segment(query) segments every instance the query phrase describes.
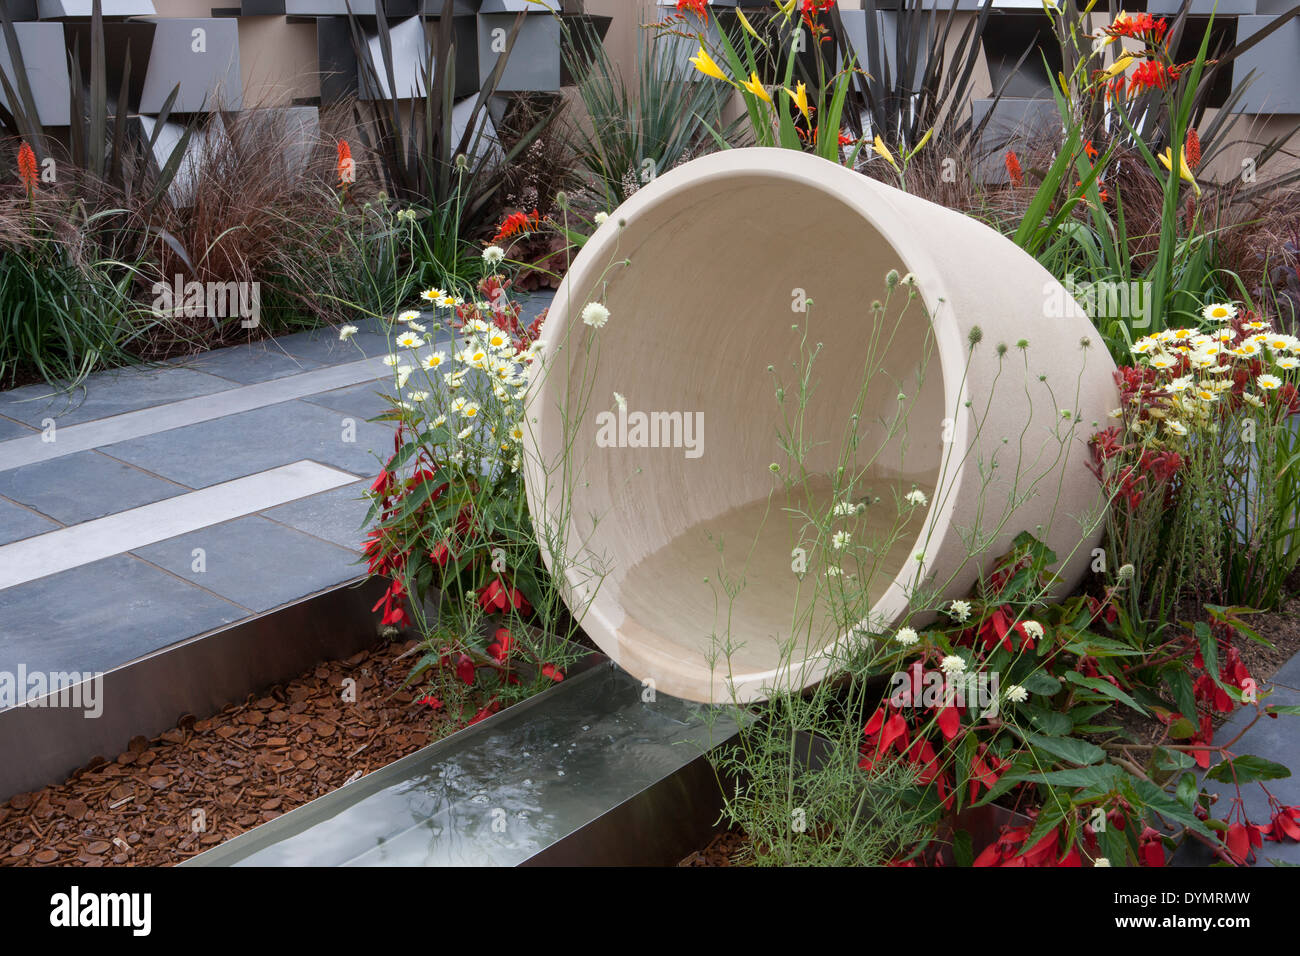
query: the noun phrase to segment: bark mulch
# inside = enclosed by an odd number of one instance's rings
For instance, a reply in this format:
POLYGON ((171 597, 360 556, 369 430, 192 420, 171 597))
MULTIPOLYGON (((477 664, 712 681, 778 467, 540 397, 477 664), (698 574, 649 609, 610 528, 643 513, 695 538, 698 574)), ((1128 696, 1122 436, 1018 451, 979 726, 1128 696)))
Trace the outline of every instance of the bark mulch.
POLYGON ((0 805, 0 864, 49 866, 166 865, 177 863, 412 752, 458 728, 454 721, 418 702, 418 692, 400 687, 410 670, 413 641, 403 644, 384 642, 345 661, 329 662, 206 719, 183 716, 175 727, 150 740, 138 735, 112 760, 97 758, 60 784, 15 796, 0 805), (355 702, 343 701, 344 678, 355 679, 355 702))

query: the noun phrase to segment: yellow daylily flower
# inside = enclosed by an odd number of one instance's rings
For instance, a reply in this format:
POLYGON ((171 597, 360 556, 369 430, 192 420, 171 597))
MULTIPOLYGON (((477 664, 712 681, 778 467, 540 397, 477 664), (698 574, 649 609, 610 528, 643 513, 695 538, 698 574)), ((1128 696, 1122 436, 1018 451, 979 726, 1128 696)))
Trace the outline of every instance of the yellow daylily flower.
POLYGON ((762 43, 762 39, 742 11, 738 7, 735 12, 744 30, 762 43))
POLYGON ((798 82, 795 92, 791 92, 787 87, 783 90, 791 99, 793 103, 799 110, 802 114, 807 122, 811 125, 811 108, 808 101, 806 85, 804 82, 798 82))
POLYGON ((1131 54, 1125 54, 1103 72, 1103 78, 1111 78, 1125 72, 1130 65, 1134 62, 1135 56, 1131 54))
POLYGON ((766 90, 756 72, 753 72, 749 80, 740 84, 742 88, 768 103, 772 103, 771 97, 766 90))
POLYGON ((698 71, 708 76, 731 83, 730 79, 721 69, 701 44, 696 56, 689 60, 698 71))
POLYGON ((873 147, 877 153, 883 157, 896 171, 901 171, 891 152, 885 145, 880 136, 876 135, 873 143, 873 147))
POLYGON ((787 2, 781 2, 781 0, 776 0, 776 5, 787 21, 790 19, 795 9, 798 0, 787 0, 787 2))
MULTIPOLYGON (((1187 163, 1184 151, 1180 148, 1178 157, 1179 167, 1179 177, 1183 180, 1191 183, 1197 196, 1201 195, 1201 189, 1187 163)), ((1157 157, 1167 171, 1172 171, 1171 147, 1167 149, 1157 157)))

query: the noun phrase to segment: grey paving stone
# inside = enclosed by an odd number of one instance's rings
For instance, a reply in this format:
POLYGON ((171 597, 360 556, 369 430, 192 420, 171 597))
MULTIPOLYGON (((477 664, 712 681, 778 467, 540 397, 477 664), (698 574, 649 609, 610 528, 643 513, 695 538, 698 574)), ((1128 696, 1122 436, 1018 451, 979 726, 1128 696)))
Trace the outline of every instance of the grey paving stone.
POLYGON ((265 611, 359 576, 365 569, 357 563, 357 554, 259 517, 247 517, 202 529, 133 552, 139 556, 254 611, 265 611), (195 549, 202 549, 203 571, 195 571, 195 549))
POLYGON ((314 460, 363 477, 378 473, 377 455, 391 456, 392 429, 384 424, 370 424, 359 418, 301 401, 290 401, 106 446, 104 452, 195 489, 301 460, 314 460), (355 442, 345 442, 343 419, 351 417, 355 424, 355 442))
POLYGON ((383 399, 383 394, 392 394, 394 382, 372 382, 335 390, 306 398, 302 400, 364 420, 368 420, 392 409, 391 405, 383 399))
POLYGON ((160 479, 94 451, 86 451, 39 463, 0 472, 0 494, 12 499, 66 524, 75 524, 185 493, 188 489, 160 479))
POLYGON ((60 526, 56 523, 4 498, 0 498, 0 546, 19 540, 53 530, 60 526))
POLYGON ((0 416, 0 441, 27 436, 37 433, 32 428, 21 423, 5 417, 0 416))
MULTIPOLYGON (((1292 770, 1292 777, 1266 781, 1264 785, 1282 805, 1300 805, 1300 716, 1281 715, 1276 718, 1263 717, 1232 748, 1235 754, 1250 754, 1282 764, 1292 770)), ((1268 798, 1258 782, 1241 785, 1241 794, 1246 815, 1252 823, 1267 824, 1270 818, 1268 798)), ((1273 842, 1266 839, 1262 847, 1255 850, 1257 866, 1269 867, 1271 858, 1300 866, 1300 844, 1291 841, 1273 842)), ((1237 736, 1255 717, 1254 708, 1240 708, 1216 733, 1215 742, 1226 742, 1237 736)), ((1221 820, 1230 810, 1229 803, 1238 793, 1233 785, 1207 781, 1209 791, 1220 795, 1211 812, 1221 820)), ((1188 843, 1174 857, 1178 865, 1205 865, 1212 860, 1212 854, 1203 846, 1188 843)), ((1277 687, 1266 703, 1278 705, 1300 705, 1300 692, 1286 687, 1277 687)), ((1278 675, 1289 670, 1292 678, 1300 667, 1300 655, 1296 655, 1279 670, 1278 675)))
POLYGON ((104 671, 155 650, 248 616, 249 612, 131 557, 119 555, 0 591, 0 669, 13 671, 20 662, 30 670, 104 671))
POLYGON ((234 382, 190 369, 164 367, 140 367, 95 373, 88 377, 83 387, 67 392, 57 392, 47 385, 35 384, 0 394, 0 414, 39 427, 44 418, 53 418, 60 427, 208 394, 236 387, 234 382))
POLYGON ((298 374, 321 367, 321 363, 308 358, 296 357, 285 352, 276 338, 216 350, 172 362, 176 366, 192 369, 243 384, 251 384, 298 374))
POLYGON ((385 354, 389 349, 388 325, 377 319, 365 319, 351 323, 358 327, 359 332, 348 341, 340 341, 337 327, 329 327, 278 337, 276 343, 284 352, 299 359, 313 361, 323 365, 341 364, 385 354))
POLYGON ((357 552, 361 550, 365 532, 362 524, 371 502, 362 496, 370 484, 369 480, 363 480, 354 484, 314 495, 262 512, 264 516, 299 530, 357 552))

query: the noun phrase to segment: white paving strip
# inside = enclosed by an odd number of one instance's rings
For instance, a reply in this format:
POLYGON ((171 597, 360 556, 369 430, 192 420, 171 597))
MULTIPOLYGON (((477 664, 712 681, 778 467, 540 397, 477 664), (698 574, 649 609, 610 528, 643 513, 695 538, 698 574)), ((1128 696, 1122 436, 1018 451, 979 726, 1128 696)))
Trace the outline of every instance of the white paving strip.
POLYGON ((310 461, 300 461, 104 517, 0 546, 0 590, 106 558, 180 535, 357 481, 358 476, 310 461))
POLYGON ((67 455, 329 391, 390 377, 393 372, 383 365, 382 356, 368 359, 316 370, 74 425, 56 428, 53 441, 46 441, 43 434, 35 434, 0 442, 0 472, 67 455))

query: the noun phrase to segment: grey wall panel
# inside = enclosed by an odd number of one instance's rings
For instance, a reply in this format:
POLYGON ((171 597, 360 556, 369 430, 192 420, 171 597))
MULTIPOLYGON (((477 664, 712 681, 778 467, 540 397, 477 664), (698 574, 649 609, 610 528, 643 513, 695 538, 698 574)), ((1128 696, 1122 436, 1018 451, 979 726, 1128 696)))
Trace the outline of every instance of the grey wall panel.
POLYGON ((362 99, 402 99, 425 96, 423 73, 429 54, 429 49, 424 24, 417 16, 389 26, 394 89, 390 89, 380 41, 377 34, 368 35, 370 60, 377 75, 378 89, 371 89, 364 72, 359 73, 359 94, 362 99))
MULTIPOLYGON (((70 91, 63 23, 50 23, 25 22, 13 24, 40 123, 45 126, 67 126, 70 121, 70 91)), ((7 43, 0 41, 0 67, 12 84, 16 78, 7 43)), ((9 104, 0 85, 0 102, 8 108, 9 104)))
POLYGON ((148 69, 141 96, 140 113, 157 113, 173 88, 179 83, 180 93, 172 108, 174 113, 205 112, 220 109, 239 109, 243 104, 236 19, 215 19, 162 18, 157 20, 148 69), (202 50, 196 31, 202 31, 202 50))
POLYGON ((10 17, 13 21, 24 21, 37 19, 37 9, 36 0, 3 0, 10 17))
MULTIPOLYGON (((230 144, 224 126, 219 122, 211 122, 194 131, 187 142, 184 156, 177 168, 176 174, 168 190, 168 198, 179 207, 186 207, 192 204, 197 186, 199 171, 204 154, 209 151, 230 144)), ((185 127, 180 123, 170 121, 163 124, 154 144, 153 161, 160 170, 165 165, 179 146, 185 127)), ((154 136, 158 123, 156 117, 140 116, 135 119, 146 143, 154 136)))
MULTIPOLYGON (((534 14, 525 16, 498 87, 502 92, 535 91, 558 91, 561 87, 560 43, 561 39, 560 23, 550 14, 534 14)), ((478 17, 478 50, 480 83, 488 78, 501 55, 498 51, 504 39, 508 39, 517 18, 515 13, 488 14, 480 13, 478 17)))
MULTIPOLYGON (((1240 83, 1254 70, 1254 76, 1241 101, 1239 111, 1246 114, 1300 114, 1300 21, 1292 20, 1237 59, 1233 65, 1233 83, 1240 83)), ((1270 16, 1239 17, 1237 25, 1237 41, 1244 41, 1272 23, 1275 18, 1270 16)))
POLYGON ((1033 98, 1004 98, 995 104, 993 99, 977 99, 972 101, 972 125, 977 127, 992 110, 993 115, 985 127, 975 155, 969 158, 974 165, 976 181, 986 183, 1006 183, 1009 177, 1004 164, 1005 152, 1009 149, 1020 150, 1023 143, 1033 140, 1036 133, 1048 128, 1059 130, 1060 120, 1054 100, 1033 98))
MULTIPOLYGON (((92 15, 92 0, 38 0, 38 12, 41 19, 49 19, 65 17, 88 17, 92 15)), ((102 0, 101 8, 104 17, 143 16, 155 16, 157 12, 151 0, 102 0)))
POLYGON ((358 63, 352 43, 349 23, 345 17, 317 18, 317 51, 320 75, 321 105, 328 106, 358 93, 358 63))
MULTIPOLYGON (((243 16, 273 16, 280 15, 303 16, 330 16, 347 15, 349 8, 349 0, 242 0, 241 11, 243 16)), ((350 0, 350 7, 353 14, 373 16, 376 11, 376 0, 350 0)))
POLYGON ((1188 13, 1192 15, 1209 15, 1213 13, 1217 17, 1251 15, 1256 13, 1257 0, 1148 0, 1147 11, 1155 16, 1172 18, 1180 12, 1183 6, 1189 6, 1188 13))

